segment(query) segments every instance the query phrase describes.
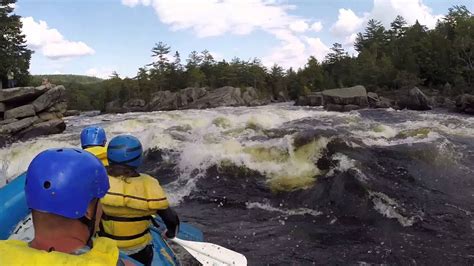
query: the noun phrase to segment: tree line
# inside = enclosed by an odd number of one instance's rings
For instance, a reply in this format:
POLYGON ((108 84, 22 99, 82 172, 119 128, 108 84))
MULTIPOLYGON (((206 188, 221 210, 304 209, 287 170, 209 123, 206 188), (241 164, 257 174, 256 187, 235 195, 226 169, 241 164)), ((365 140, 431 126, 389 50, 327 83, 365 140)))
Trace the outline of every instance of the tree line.
MULTIPOLYGON (((370 91, 382 92, 399 90, 416 86, 437 90, 445 96, 454 96, 464 93, 474 93, 474 16, 465 6, 453 6, 443 18, 439 21, 434 29, 428 29, 417 21, 409 26, 403 17, 397 16, 387 29, 379 20, 369 20, 363 32, 358 33, 354 45, 357 55, 349 55, 340 43, 335 43, 325 58, 320 62, 314 56, 309 57, 305 65, 297 69, 285 69, 277 64, 266 68, 258 58, 246 60, 235 58, 231 60, 216 60, 209 51, 205 50, 201 52, 193 51, 183 60, 179 51, 172 53, 171 47, 163 42, 156 43, 151 51, 152 63, 139 68, 135 77, 121 78, 116 72, 107 80, 86 82, 73 76, 64 80, 50 75, 51 82, 65 85, 69 92, 68 97, 69 108, 82 110, 97 109, 104 110, 107 102, 116 101, 123 103, 132 98, 151 99, 154 92, 165 90, 175 91, 188 87, 206 87, 212 89, 224 86, 245 87, 255 87, 259 93, 276 99, 283 96, 293 100, 312 91, 363 84, 370 91)), ((0 67, 0 78, 5 73, 0 67)), ((37 83, 37 80, 30 79, 30 83, 37 83)))

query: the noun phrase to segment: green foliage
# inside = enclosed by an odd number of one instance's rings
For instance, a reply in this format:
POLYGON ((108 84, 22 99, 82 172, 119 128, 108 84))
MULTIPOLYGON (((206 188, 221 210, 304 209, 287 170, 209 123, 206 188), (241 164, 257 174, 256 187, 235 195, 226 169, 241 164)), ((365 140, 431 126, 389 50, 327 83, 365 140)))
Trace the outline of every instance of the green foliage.
POLYGON ((27 83, 29 78, 29 72, 28 72, 32 51, 27 48, 25 44, 25 35, 22 34, 21 29, 22 25, 19 16, 13 13, 14 8, 12 7, 16 2, 16 0, 0 0, 0 78, 0 82, 6 88, 7 78, 7 74, 11 72, 14 76, 14 80, 16 80, 18 85, 23 85, 27 83))
MULTIPOLYGON (((301 68, 284 70, 281 66, 275 65, 268 69, 256 58, 248 60, 234 58, 230 61, 223 60, 217 61, 209 51, 192 51, 184 61, 178 51, 173 54, 170 46, 162 42, 155 44, 151 51, 153 63, 139 68, 136 77, 122 79, 116 74, 105 80, 72 75, 46 76, 53 83, 63 83, 69 91, 68 98, 70 108, 86 110, 91 109, 105 109, 106 103, 113 101, 123 103, 132 98, 140 98, 149 102, 155 92, 164 90, 177 91, 188 86, 197 87, 207 87, 212 90, 223 86, 246 87, 255 87, 260 95, 265 95, 277 99, 288 96, 293 100, 312 92, 339 87, 346 87, 360 84, 365 86, 370 90, 395 90, 420 86, 442 89, 444 94, 452 96, 462 93, 473 93, 474 71, 474 16, 465 6, 453 6, 443 19, 439 21, 435 29, 429 30, 418 22, 409 27, 403 17, 397 16, 387 29, 379 21, 370 20, 363 32, 358 34, 354 46, 358 56, 349 56, 340 43, 335 43, 328 54, 321 63, 312 55, 301 68)), ((32 83, 38 84, 41 79, 34 76, 32 83)))

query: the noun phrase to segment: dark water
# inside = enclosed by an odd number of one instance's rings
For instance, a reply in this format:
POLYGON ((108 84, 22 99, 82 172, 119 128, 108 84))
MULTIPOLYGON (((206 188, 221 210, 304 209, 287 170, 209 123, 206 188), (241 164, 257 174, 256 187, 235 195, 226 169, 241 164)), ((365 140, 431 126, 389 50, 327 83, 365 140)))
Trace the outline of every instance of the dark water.
MULTIPOLYGON (((269 264, 273 265, 382 264, 413 265, 472 265, 474 261, 474 144, 472 136, 452 135, 441 132, 442 136, 430 141, 401 143, 388 146, 378 145, 367 145, 352 133, 358 126, 345 127, 335 118, 326 120, 307 118, 287 123, 279 128, 272 129, 253 139, 265 139, 293 134, 296 140, 303 143, 322 137, 332 138, 315 164, 326 173, 313 177, 317 180, 311 188, 272 192, 261 173, 242 167, 216 165, 208 168, 203 178, 199 179, 196 187, 176 208, 182 218, 196 225, 203 230, 207 241, 233 249, 246 255, 250 265, 269 264), (355 167, 341 171, 336 169, 338 152, 355 161, 355 167), (298 212, 299 208, 314 210, 321 214, 298 212), (338 127, 319 129, 332 124, 338 127)), ((144 170, 160 177, 161 183, 168 183, 176 180, 179 174, 176 164, 170 163, 179 160, 179 151, 158 149, 149 151, 144 170), (168 158, 167 164, 161 164, 163 155, 168 158)), ((426 117, 415 118, 412 114, 380 111, 361 111, 361 119, 388 124, 406 123, 408 116, 413 123, 426 121, 426 117)), ((464 123, 463 117, 445 119, 438 123, 464 123)))
MULTIPOLYGON (((1 157, 8 162, 0 169, 7 178, 17 176, 37 152, 46 148, 64 146, 78 146, 80 130, 86 125, 99 124, 104 127, 110 139, 115 135, 124 133, 137 135, 147 149, 145 162, 141 170, 157 177, 164 186, 181 219, 190 222, 203 230, 206 240, 243 253, 251 265, 358 265, 363 264, 414 265, 474 265, 474 118, 440 111, 422 112, 383 110, 364 110, 347 113, 327 112, 321 109, 295 107, 286 104, 247 108, 225 108, 67 118, 68 127, 64 133, 13 145, 0 150, 1 157)), ((184 265, 193 264, 191 260, 184 258, 184 265)))

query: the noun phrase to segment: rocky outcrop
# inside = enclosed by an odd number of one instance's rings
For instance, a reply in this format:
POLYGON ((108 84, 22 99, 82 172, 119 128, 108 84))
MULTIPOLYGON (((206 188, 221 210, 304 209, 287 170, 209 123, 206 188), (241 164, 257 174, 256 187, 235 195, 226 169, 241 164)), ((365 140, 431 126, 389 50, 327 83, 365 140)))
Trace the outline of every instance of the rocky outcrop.
POLYGON ((393 106, 393 101, 387 98, 379 96, 376 93, 372 92, 368 92, 367 95, 369 106, 372 108, 389 108, 393 106))
POLYGON ((268 101, 263 101, 259 99, 257 93, 255 89, 250 87, 244 89, 233 87, 227 86, 208 92, 204 97, 200 98, 188 105, 189 108, 201 109, 204 108, 213 108, 221 106, 253 106, 265 104, 270 102, 270 98, 268 101), (246 93, 245 97, 242 96, 246 93))
POLYGON ((324 102, 325 105, 329 104, 346 105, 356 105, 362 108, 368 107, 367 91, 364 86, 359 85, 354 87, 326 90, 322 91, 324 102))
POLYGON ((32 126, 25 129, 18 133, 19 137, 22 139, 26 139, 31 138, 42 135, 57 134, 62 132, 65 130, 66 126, 63 120, 61 119, 51 119, 53 120, 49 120, 32 125, 32 126))
POLYGON ((166 91, 159 91, 153 94, 148 102, 143 99, 132 99, 122 104, 118 101, 110 102, 106 104, 106 112, 112 113, 143 111, 158 111, 184 109, 193 109, 212 108, 222 106, 255 106, 270 103, 271 99, 266 97, 261 97, 253 87, 242 88, 238 88, 227 86, 213 90, 206 88, 187 88, 176 92, 166 91))
POLYGON ((402 109, 419 110, 419 111, 426 110, 430 110, 432 109, 432 105, 431 101, 419 88, 415 87, 407 91, 400 91, 399 94, 397 101, 396 99, 396 104, 398 108, 398 109, 402 109))
POLYGON ((461 112, 469 114, 474 114, 474 95, 467 94, 463 94, 465 95, 458 96, 456 100, 456 109, 460 112, 461 112))
POLYGON ((0 90, 0 143, 4 145, 9 142, 21 139, 25 139, 47 134, 61 133, 65 128, 65 124, 62 120, 63 115, 66 111, 67 107, 65 95, 65 88, 62 86, 56 86, 49 84, 48 85, 37 87, 22 87, 0 90))
POLYGON ((304 96, 300 96, 296 102, 295 104, 297 105, 304 106, 323 106, 324 104, 323 96, 321 92, 312 92, 304 96))
POLYGON ((127 111, 125 112, 143 111, 146 109, 146 104, 145 100, 141 99, 134 98, 129 100, 123 104, 123 108, 127 111))
POLYGON ((47 86, 31 87, 20 87, 8 89, 1 90, 0 93, 0 102, 7 103, 16 103, 24 101, 30 101, 35 99, 42 94, 51 88, 51 84, 47 86))
POLYGON ((29 105, 25 105, 11 109, 7 111, 5 111, 4 115, 4 119, 20 118, 34 116, 36 113, 33 105, 31 104, 27 104, 29 105))

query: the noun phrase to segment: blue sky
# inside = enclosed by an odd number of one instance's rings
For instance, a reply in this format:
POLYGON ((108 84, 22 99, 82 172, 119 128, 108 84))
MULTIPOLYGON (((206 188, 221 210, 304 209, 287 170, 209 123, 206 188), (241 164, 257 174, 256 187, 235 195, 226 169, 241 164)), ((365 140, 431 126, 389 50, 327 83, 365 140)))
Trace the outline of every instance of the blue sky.
POLYGON ((350 53, 353 53, 352 44, 356 33, 363 29, 368 19, 373 18, 383 21, 387 26, 397 14, 403 15, 410 24, 417 19, 430 28, 434 27, 437 20, 453 5, 465 5, 473 12, 473 1, 463 0, 354 0, 350 1, 334 0, 300 0, 294 1, 266 0, 68 0, 18 0, 15 12, 23 17, 23 31, 27 37, 28 44, 35 52, 32 59, 30 72, 34 74, 68 73, 93 75, 106 78, 112 71, 116 71, 122 76, 134 76, 138 68, 150 62, 150 51, 156 42, 162 41, 171 46, 173 52, 178 49, 184 62, 188 54, 193 50, 201 51, 207 49, 218 59, 230 59, 236 56, 245 59, 260 57, 265 65, 279 64, 287 68, 303 66, 310 54, 322 60, 334 42, 342 43, 350 53))

